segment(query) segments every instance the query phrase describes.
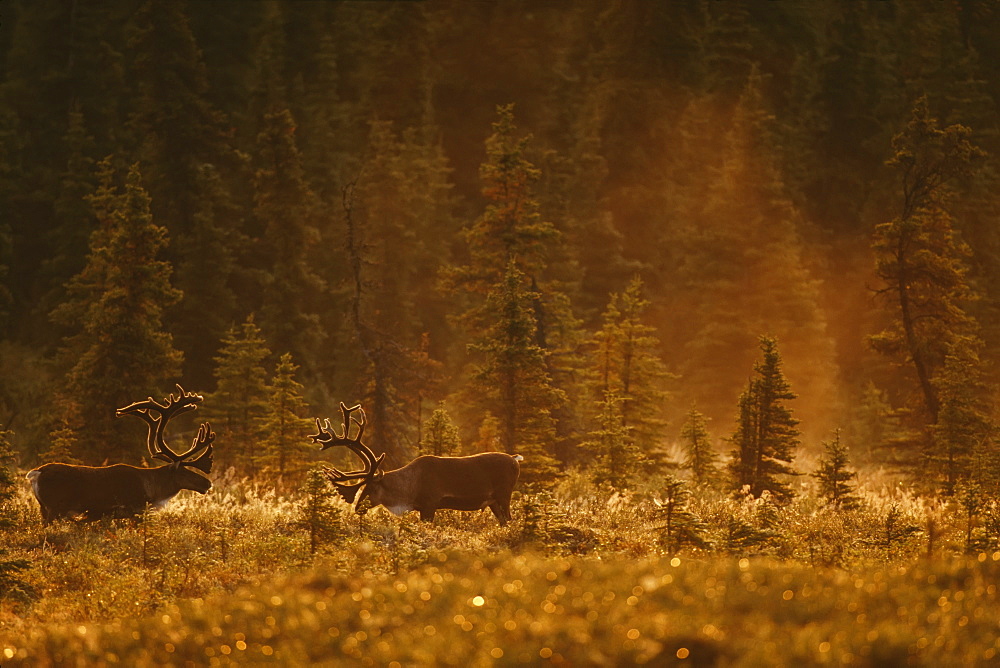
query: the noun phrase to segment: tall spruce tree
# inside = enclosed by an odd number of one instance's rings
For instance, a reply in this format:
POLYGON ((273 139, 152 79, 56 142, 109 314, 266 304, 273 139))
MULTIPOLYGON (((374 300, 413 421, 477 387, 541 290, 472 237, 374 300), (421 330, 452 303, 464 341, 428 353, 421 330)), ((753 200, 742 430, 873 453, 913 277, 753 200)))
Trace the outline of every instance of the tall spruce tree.
POLYGON ((429 343, 441 341, 446 335, 445 299, 434 288, 436 269, 445 259, 446 244, 437 243, 456 226, 451 214, 452 199, 447 179, 448 167, 440 148, 423 142, 412 128, 397 136, 389 123, 372 123, 367 158, 354 184, 348 189, 345 214, 348 265, 350 271, 352 344, 361 348, 359 358, 364 366, 358 375, 367 385, 356 388, 364 399, 374 427, 370 445, 398 463, 405 462, 408 446, 417 445, 422 400, 432 383, 438 365, 429 352, 429 343))
POLYGON ((295 358, 310 366, 319 356, 319 346, 325 338, 320 326, 316 306, 323 285, 310 260, 319 238, 316 226, 316 201, 305 180, 295 136, 295 124, 289 110, 267 112, 257 140, 256 165, 254 180, 254 219, 262 234, 255 252, 260 260, 260 326, 274 349, 291 352, 295 358))
POLYGON ((650 302, 643 295, 643 281, 635 276, 625 290, 612 296, 603 316, 603 324, 594 337, 596 352, 592 359, 598 401, 606 401, 610 393, 616 395, 621 404, 618 410, 623 429, 630 439, 647 460, 656 461, 656 449, 663 430, 663 404, 667 396, 665 385, 669 376, 658 353, 659 341, 655 334, 655 329, 644 322, 650 302))
POLYGON ((54 310, 51 317, 74 332, 65 338, 60 358, 66 371, 66 382, 59 403, 68 411, 78 411, 70 423, 75 430, 80 457, 86 462, 137 460, 144 452, 134 431, 115 421, 115 409, 176 381, 182 358, 162 324, 163 311, 178 300, 181 293, 170 285, 172 266, 158 257, 168 243, 166 230, 153 221, 138 165, 130 167, 123 190, 114 185, 115 173, 108 159, 99 164, 99 189, 88 198, 100 225, 92 234, 86 267, 69 283, 69 299, 54 310))
POLYGON ((129 18, 125 77, 135 87, 130 98, 132 106, 127 126, 144 169, 153 215, 169 232, 173 241, 168 257, 177 270, 177 284, 186 297, 170 315, 179 346, 186 352, 184 375, 197 385, 207 384, 211 376, 211 359, 216 343, 236 314, 234 283, 238 257, 245 243, 243 223, 248 211, 231 196, 244 185, 243 160, 234 147, 230 119, 211 102, 209 77, 202 53, 192 31, 188 4, 163 0, 149 0, 136 6, 129 18))
POLYGON ((12 240, 10 225, 5 222, 0 224, 0 332, 7 333, 9 326, 9 315, 13 300, 13 296, 7 285, 9 271, 10 255, 12 247, 11 238, 12 240))
POLYGON ((947 207, 947 200, 955 181, 967 175, 982 152, 970 142, 971 130, 956 124, 943 129, 929 111, 926 96, 916 101, 910 119, 902 131, 893 138, 893 156, 888 162, 899 174, 901 193, 899 212, 893 219, 876 226, 873 241, 877 274, 884 284, 876 292, 882 297, 891 317, 891 322, 885 330, 869 338, 875 350, 906 366, 911 373, 919 397, 923 423, 930 426, 937 422, 942 402, 933 380, 943 364, 949 345, 959 336, 975 332, 975 324, 966 309, 972 294, 966 275, 965 258, 970 251, 957 235, 947 207))
POLYGON ((68 128, 64 139, 68 153, 65 168, 59 177, 59 194, 53 205, 55 223, 46 238, 51 253, 39 270, 52 281, 43 300, 48 312, 66 298, 66 282, 81 270, 85 259, 80 250, 87 247, 88 237, 93 228, 93 212, 86 198, 95 191, 95 162, 91 157, 94 150, 94 139, 87 131, 84 118, 77 105, 69 114, 68 128))
MULTIPOLYGON (((566 297, 547 278, 546 271, 552 247, 562 239, 554 224, 542 219, 533 189, 541 174, 527 156, 531 136, 518 137, 512 105, 498 107, 492 134, 486 139, 486 160, 479 166, 483 193, 487 203, 483 214, 462 231, 468 250, 466 263, 448 266, 442 271, 443 287, 465 300, 455 318, 463 327, 471 343, 469 350, 484 356, 474 360, 477 389, 483 386, 484 369, 495 369, 497 362, 496 345, 521 351, 500 364, 510 369, 519 364, 520 372, 534 376, 535 391, 544 387, 537 403, 551 427, 558 428, 558 411, 565 405, 563 388, 555 389, 553 380, 562 375, 562 365, 571 359, 575 327, 566 297), (521 357, 515 365, 512 357, 521 357)), ((515 432, 522 428, 514 424, 514 416, 525 406, 515 409, 517 388, 488 388, 505 396, 501 407, 488 406, 501 422, 501 441, 505 450, 513 446, 515 432)), ((546 434, 548 458, 557 453, 559 434, 555 431, 546 434)), ((465 405, 479 408, 481 403, 474 398, 465 405)))
POLYGON ((486 140, 486 160, 480 165, 480 177, 483 183, 482 192, 487 201, 484 213, 463 231, 469 252, 468 265, 449 268, 446 279, 470 292, 484 296, 502 279, 511 262, 532 281, 538 283, 547 264, 548 248, 558 237, 558 231, 552 223, 541 219, 533 189, 540 177, 540 171, 526 156, 531 136, 517 137, 513 103, 497 108, 498 119, 493 123, 493 132, 486 140))
POLYGON ((783 374, 781 359, 775 339, 763 335, 760 340, 761 360, 755 363, 753 376, 740 398, 737 427, 731 439, 734 447, 729 467, 734 488, 738 493, 746 490, 754 497, 760 497, 766 490, 778 501, 788 501, 793 493, 788 483, 780 477, 795 475, 791 465, 798 444, 798 424, 786 402, 797 398, 783 374))
POLYGON ((558 306, 562 295, 546 283, 545 273, 552 247, 561 237, 553 224, 542 219, 533 189, 540 177, 540 171, 527 157, 531 136, 518 137, 513 104, 498 107, 492 134, 486 139, 486 159, 480 166, 482 193, 487 202, 484 212, 462 232, 468 251, 466 263, 446 266, 442 271, 443 287, 449 291, 456 290, 467 297, 464 308, 456 317, 472 338, 489 326, 484 316, 487 296, 503 281, 511 265, 525 277, 525 283, 535 294, 532 306, 536 341, 544 348, 549 349, 549 332, 558 329, 555 316, 566 311, 558 306))
POLYGON ((222 345, 215 359, 214 375, 217 382, 216 390, 206 399, 204 409, 206 419, 211 419, 220 435, 220 441, 228 444, 225 451, 231 459, 228 463, 242 470, 256 472, 256 464, 254 457, 260 435, 259 421, 267 412, 268 389, 266 381, 267 373, 263 362, 271 355, 252 313, 239 328, 233 327, 222 341, 222 345))
POLYGON ((500 441, 503 451, 524 456, 521 478, 531 485, 544 486, 551 482, 558 468, 550 450, 555 438, 555 424, 551 414, 563 402, 564 394, 552 386, 546 363, 546 352, 536 341, 536 324, 532 307, 537 295, 528 289, 525 276, 511 260, 500 284, 488 295, 484 312, 491 324, 470 346, 472 351, 481 355, 483 362, 476 367, 473 380, 477 404, 497 416, 500 422, 500 441))

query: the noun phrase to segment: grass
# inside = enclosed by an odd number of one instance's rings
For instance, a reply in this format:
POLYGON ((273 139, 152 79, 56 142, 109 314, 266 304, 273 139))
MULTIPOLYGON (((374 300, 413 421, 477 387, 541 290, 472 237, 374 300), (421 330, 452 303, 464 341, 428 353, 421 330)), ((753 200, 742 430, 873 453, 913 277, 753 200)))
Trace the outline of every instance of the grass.
POLYGON ((573 475, 550 494, 517 498, 514 523, 500 528, 489 513, 442 512, 434 526, 376 511, 360 518, 341 505, 337 529, 316 553, 311 553, 298 497, 285 498, 247 481, 229 481, 205 497, 184 495, 142 522, 117 521, 41 526, 33 500, 22 495, 13 505, 15 529, 7 538, 8 558, 28 558, 33 566, 20 575, 36 593, 30 601, 0 601, 0 662, 4 666, 401 665, 500 666, 504 665, 881 666, 963 666, 992 664, 998 650, 1000 551, 964 552, 965 522, 957 508, 912 497, 891 486, 867 494, 861 510, 831 513, 806 490, 784 509, 764 501, 736 501, 706 490, 693 495, 687 507, 699 521, 700 547, 687 545, 675 552, 649 494, 626 497, 604 494, 573 475), (888 519, 909 531, 891 532, 888 519))

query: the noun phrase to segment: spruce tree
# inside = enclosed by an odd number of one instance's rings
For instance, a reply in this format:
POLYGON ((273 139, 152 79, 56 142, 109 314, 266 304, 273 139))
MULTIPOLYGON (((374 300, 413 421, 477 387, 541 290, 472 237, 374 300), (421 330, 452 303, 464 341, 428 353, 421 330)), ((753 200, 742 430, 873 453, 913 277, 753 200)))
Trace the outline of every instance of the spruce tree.
POLYGON ((95 191, 95 162, 91 156, 94 150, 94 141, 87 130, 78 104, 68 114, 68 127, 65 138, 68 153, 65 168, 59 178, 59 194, 53 205, 55 224, 46 237, 50 250, 50 255, 39 269, 51 281, 43 301, 48 311, 66 299, 66 282, 82 269, 83 260, 80 251, 87 247, 89 234, 93 228, 93 212, 86 198, 95 191))
POLYGON ((446 281, 451 285, 457 285, 470 292, 484 296, 501 280, 511 262, 531 280, 539 281, 546 266, 550 246, 559 236, 554 224, 541 218, 533 189, 540 177, 540 171, 527 157, 531 136, 517 137, 513 104, 498 107, 492 133, 486 140, 486 160, 480 165, 480 177, 483 183, 482 192, 488 203, 483 214, 463 232, 469 251, 469 261, 467 265, 450 268, 446 273, 446 281))
POLYGON ((696 485, 710 485, 718 479, 719 473, 717 466, 718 456, 711 445, 711 438, 707 426, 707 418, 693 407, 688 413, 681 430, 680 435, 685 453, 685 458, 680 467, 690 471, 692 478, 696 485))
MULTIPOLYGON (((352 132, 348 112, 350 103, 340 97, 338 89, 343 80, 338 54, 338 36, 324 23, 318 23, 319 34, 317 47, 309 54, 313 75, 303 80, 300 107, 295 109, 297 117, 301 118, 301 144, 304 167, 312 189, 327 210, 336 210, 340 203, 344 175, 361 136, 352 132)), ((328 6, 331 11, 335 11, 334 6, 328 6)))
MULTIPOLYGON (((16 459, 12 444, 12 431, 0 431, 0 534, 14 525, 11 509, 8 504, 14 498, 19 481, 15 476, 16 459)), ((30 561, 22 558, 12 559, 5 558, 6 549, 0 548, 0 599, 14 599, 24 602, 34 595, 32 587, 20 578, 20 573, 30 568, 30 561)))
POLYGON ((309 538, 310 554, 315 554, 321 545, 338 537, 343 533, 340 521, 341 514, 336 505, 337 496, 327 477, 321 469, 316 468, 308 472, 304 487, 305 498, 300 510, 299 525, 308 532, 309 538))
POLYGON ((15 478, 16 455, 14 451, 12 442, 13 432, 9 431, 0 431, 0 529, 9 527, 11 523, 9 509, 6 505, 14 498, 19 481, 15 478))
POLYGON ((864 384, 850 409, 851 419, 844 430, 847 440, 855 444, 860 444, 863 449, 855 448, 855 453, 860 454, 869 460, 877 457, 882 461, 887 461, 887 449, 898 438, 897 433, 900 429, 898 412, 893 409, 887 392, 870 380, 864 384))
POLYGON ((932 428, 930 445, 925 454, 925 468, 933 477, 939 479, 946 494, 952 495, 961 482, 971 477, 982 478, 986 476, 995 477, 998 473, 987 461, 975 462, 983 444, 990 444, 998 429, 991 404, 994 394, 984 379, 983 365, 979 353, 983 343, 975 336, 956 336, 949 345, 941 370, 935 377, 934 387, 940 404, 937 422, 932 428))
POLYGON ((473 452, 489 452, 502 451, 501 439, 500 437, 501 427, 500 420, 487 409, 478 427, 475 438, 471 447, 473 452))
POLYGON ((833 440, 823 443, 824 454, 819 463, 819 467, 811 475, 819 481, 821 498, 836 509, 852 509, 859 506, 860 501, 856 495, 853 482, 857 477, 857 473, 849 470, 849 459, 847 449, 842 442, 839 428, 833 440))
POLYGON ((268 389, 266 382, 267 373, 263 362, 271 355, 252 313, 240 328, 232 327, 224 340, 215 361, 214 376, 217 382, 216 389, 206 400, 204 406, 205 419, 213 421, 213 426, 219 433, 219 441, 228 444, 225 450, 233 459, 229 463, 241 469, 255 472, 256 466, 253 457, 260 434, 259 421, 267 412, 268 389))
POLYGON ((656 259, 663 268, 652 290, 660 296, 656 315, 665 318, 683 314, 684 322, 665 348, 677 351, 677 368, 701 410, 718 421, 732 409, 723 402, 743 381, 744 369, 752 363, 755 333, 769 331, 781 338, 787 363, 799 381, 804 399, 823 416, 836 397, 832 380, 837 374, 835 341, 828 325, 822 285, 810 259, 812 251, 806 234, 810 228, 785 181, 783 167, 774 142, 776 119, 767 91, 766 75, 752 67, 734 108, 721 107, 715 98, 693 100, 679 121, 677 156, 671 160, 673 171, 664 189, 671 195, 665 206, 672 211, 669 230, 661 233, 656 248, 668 259, 656 259))
POLYGON ((419 449, 421 455, 433 455, 440 456, 457 455, 462 447, 458 429, 442 403, 434 411, 424 426, 424 429, 419 449))
POLYGON ((701 547, 707 544, 704 537, 705 523, 692 513, 687 506, 690 494, 683 481, 668 476, 663 484, 661 492, 654 500, 654 515, 665 523, 660 528, 662 542, 671 556, 676 553, 685 545, 701 547))
MULTIPOLYGON (((563 239, 555 225, 541 217, 539 203, 534 191, 541 173, 528 157, 531 136, 519 137, 512 105, 498 107, 492 134, 486 139, 486 158, 480 166, 481 191, 487 202, 482 214, 462 231, 468 252, 463 263, 446 266, 442 271, 442 288, 456 294, 462 305, 453 319, 464 328, 472 353, 483 352, 482 341, 494 337, 498 323, 497 318, 499 301, 520 303, 516 310, 526 311, 513 319, 530 319, 531 342, 524 340, 524 347, 533 346, 539 367, 537 374, 546 376, 544 384, 550 388, 543 410, 553 429, 548 435, 547 456, 567 455, 572 419, 564 413, 570 409, 564 397, 579 364, 578 349, 582 340, 569 300, 552 278, 548 269, 550 258, 563 239), (513 271, 520 275, 519 296, 514 297, 510 280, 513 271)), ((510 415, 494 410, 502 424, 504 448, 508 448, 511 437, 510 415)), ((472 399, 460 408, 471 413, 480 406, 472 399)), ((512 324, 512 313, 500 317, 512 324)), ((482 360, 473 358, 472 364, 482 366, 482 360)))
POLYGON ((893 321, 885 330, 869 338, 874 350, 909 368, 920 402, 923 424, 932 425, 937 422, 942 400, 933 380, 942 367, 949 345, 959 336, 976 332, 975 323, 966 310, 972 295, 966 274, 965 259, 970 251, 956 233, 946 204, 954 183, 969 174, 974 163, 983 153, 970 142, 971 130, 957 124, 943 129, 929 111, 926 96, 917 100, 907 125, 892 139, 893 156, 887 163, 898 171, 901 188, 901 199, 896 217, 876 226, 872 244, 876 260, 876 272, 883 284, 878 290, 893 321))
POLYGON ((644 458, 642 452, 631 437, 630 431, 624 423, 622 414, 623 400, 615 391, 609 390, 600 404, 595 429, 589 434, 589 438, 581 447, 592 454, 591 478, 596 485, 609 485, 612 489, 621 490, 633 487, 641 463, 644 458))
POLYGON ((795 471, 790 466, 799 443, 797 423, 786 403, 796 397, 783 373, 781 359, 775 339, 763 335, 760 340, 762 359, 754 364, 754 374, 739 401, 738 424, 731 441, 735 445, 729 467, 734 488, 738 493, 745 489, 756 499, 767 491, 779 502, 789 500, 793 493, 789 485, 778 476, 794 475, 795 471))
POLYGON ((563 393, 552 386, 546 365, 546 351, 536 343, 536 326, 532 305, 536 296, 525 285, 526 277, 511 260, 501 283, 488 295, 484 312, 491 324, 470 346, 472 351, 481 355, 484 362, 477 366, 473 380, 478 404, 498 416, 500 423, 500 442, 504 452, 523 455, 522 479, 530 484, 545 486, 551 482, 557 470, 550 448, 555 438, 555 425, 551 414, 563 401, 563 393))
POLYGON ((76 439, 76 432, 65 420, 49 433, 50 445, 41 455, 43 462, 58 462, 70 464, 82 464, 81 460, 76 455, 77 450, 76 439))
POLYGON ((315 308, 323 284, 309 260, 318 242, 316 200, 305 179, 295 138, 295 124, 289 110, 267 112, 256 146, 256 168, 253 182, 254 194, 254 220, 262 236, 254 252, 260 257, 263 269, 260 273, 260 326, 274 349, 291 352, 295 358, 309 364, 319 357, 319 346, 325 338, 315 308))
POLYGON ((243 187, 243 159, 235 148, 231 121, 212 101, 209 74, 192 29, 187 3, 152 0, 137 5, 128 18, 124 75, 134 87, 129 88, 130 111, 127 127, 143 167, 155 219, 168 230, 173 241, 168 257, 177 270, 176 283, 186 296, 171 313, 179 347, 185 351, 184 377, 197 387, 209 382, 213 347, 237 314, 234 286, 238 255, 244 250, 246 208, 232 196, 243 187))
POLYGON ((716 95, 736 97, 753 69, 757 67, 754 51, 754 44, 758 36, 751 20, 748 7, 739 3, 726 5, 703 5, 701 13, 703 37, 699 42, 699 54, 697 65, 701 86, 716 95))
POLYGON ((612 295, 603 317, 603 325, 594 338, 595 355, 593 361, 598 401, 605 401, 609 393, 614 393, 620 401, 619 413, 623 429, 647 461, 655 461, 659 438, 663 430, 662 406, 667 396, 664 385, 669 377, 658 354, 659 341, 655 335, 655 329, 644 322, 650 302, 643 296, 643 282, 637 275, 623 292, 612 295))
POLYGON ((12 235, 10 225, 4 221, 0 226, 0 332, 7 332, 9 328, 9 316, 13 300, 13 296, 7 285, 11 259, 9 255, 12 247, 12 235))
POLYGON ((365 386, 355 388, 363 400, 375 426, 371 436, 371 446, 401 464, 406 458, 406 445, 418 442, 423 397, 433 386, 440 364, 431 356, 429 343, 445 339, 446 301, 435 289, 436 269, 445 261, 447 245, 437 242, 455 232, 447 164, 440 149, 421 140, 416 130, 408 129, 399 137, 388 123, 372 123, 366 160, 357 179, 348 190, 345 211, 348 276, 352 290, 350 305, 351 345, 360 348, 358 377, 365 379, 365 386))
POLYGON ((295 380, 295 373, 298 368, 292 361, 291 353, 286 353, 280 358, 268 388, 269 396, 264 415, 257 419, 257 429, 261 436, 260 444, 254 451, 258 469, 263 472, 280 476, 296 476, 306 469, 313 450, 306 437, 312 423, 309 419, 302 417, 307 411, 308 405, 301 395, 303 386, 295 380))
POLYGON ((7 550, 0 547, 0 600, 13 600, 24 603, 30 601, 36 593, 33 587, 27 582, 21 578, 20 574, 30 568, 32 562, 23 558, 16 558, 12 559, 6 558, 7 550))
POLYGON ((66 337, 60 356, 66 371, 65 389, 59 401, 67 410, 79 409, 70 421, 77 433, 80 456, 87 462, 137 460, 143 453, 136 431, 124 428, 115 419, 115 409, 175 381, 183 356, 162 324, 164 310, 180 299, 180 292, 170 285, 172 265, 158 258, 167 244, 167 231, 153 221, 138 165, 129 168, 124 189, 116 188, 110 160, 100 162, 98 190, 88 198, 100 225, 92 234, 86 267, 69 283, 69 299, 52 311, 53 318, 74 333, 66 337))

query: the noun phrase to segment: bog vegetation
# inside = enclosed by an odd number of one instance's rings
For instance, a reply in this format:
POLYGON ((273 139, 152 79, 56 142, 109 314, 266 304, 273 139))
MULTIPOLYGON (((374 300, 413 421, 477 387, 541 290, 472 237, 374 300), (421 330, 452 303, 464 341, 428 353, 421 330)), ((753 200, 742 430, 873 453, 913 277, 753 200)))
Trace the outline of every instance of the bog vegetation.
POLYGON ((121 520, 42 526, 33 500, 21 492, 4 506, 13 526, 0 559, 4 665, 335 665, 346 662, 370 665, 642 664, 661 665, 980 665, 996 657, 1000 528, 995 506, 973 516, 959 502, 941 503, 919 499, 889 476, 873 476, 873 487, 856 490, 858 506, 837 508, 811 481, 798 481, 795 500, 780 506, 771 496, 735 498, 673 478, 627 493, 612 492, 575 471, 547 492, 518 494, 512 523, 501 527, 489 512, 440 511, 433 525, 376 511, 360 517, 334 495, 322 476, 287 495, 244 478, 221 477, 207 498, 191 494, 137 522, 121 520))
MULTIPOLYGON (((312 662, 566 663, 845 664, 974 663, 994 660, 1000 489, 997 397, 1000 384, 1000 236, 996 235, 1000 166, 1000 9, 989 3, 502 2, 314 3, 44 2, 9 0, 0 23, 0 613, 2 662, 108 664, 312 662), (44 463, 149 465, 139 420, 117 420, 114 410, 178 385, 202 394, 202 434, 189 415, 170 428, 215 458, 207 497, 182 496, 138 518, 43 524, 22 474, 44 463), (374 511, 359 517, 331 488, 322 466, 352 472, 343 448, 319 452, 308 431, 341 403, 366 407, 366 443, 390 471, 420 456, 500 452, 523 457, 508 524, 480 512, 439 511, 433 525, 374 511)), ((207 473, 208 458, 187 463, 207 473)))

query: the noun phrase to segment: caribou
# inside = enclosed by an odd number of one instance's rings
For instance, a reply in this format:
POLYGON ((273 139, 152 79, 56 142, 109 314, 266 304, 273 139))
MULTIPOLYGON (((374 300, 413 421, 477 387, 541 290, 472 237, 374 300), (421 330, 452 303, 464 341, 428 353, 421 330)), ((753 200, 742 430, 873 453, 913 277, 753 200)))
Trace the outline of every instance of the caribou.
POLYGON ((211 489, 211 481, 200 473, 210 474, 213 462, 213 445, 216 435, 208 422, 202 422, 189 450, 179 455, 167 445, 164 438, 165 425, 174 417, 197 408, 202 396, 187 392, 177 384, 178 396, 171 394, 161 403, 149 398, 118 409, 115 416, 133 415, 143 420, 148 425, 147 448, 151 457, 169 463, 155 468, 141 468, 125 464, 95 467, 62 463, 48 463, 26 473, 45 524, 61 518, 93 520, 109 517, 131 517, 143 513, 147 507, 162 508, 180 491, 186 489, 205 494, 211 489))
POLYGON ((519 475, 521 456, 497 452, 489 452, 457 457, 422 455, 399 469, 386 471, 381 468, 386 454, 377 455, 361 441, 367 418, 360 404, 349 407, 341 401, 340 408, 344 419, 339 434, 328 419, 315 418, 317 433, 309 436, 313 443, 321 445, 321 451, 336 445, 345 446, 363 460, 363 468, 355 471, 343 472, 333 467, 325 467, 324 472, 343 499, 350 504, 356 502, 356 512, 367 497, 373 507, 381 505, 397 516, 416 509, 422 521, 433 521, 436 510, 443 509, 471 511, 489 508, 502 526, 511 520, 510 498, 519 475), (354 437, 349 437, 353 426, 357 428, 354 437), (354 411, 359 411, 360 419, 353 417, 354 411))

